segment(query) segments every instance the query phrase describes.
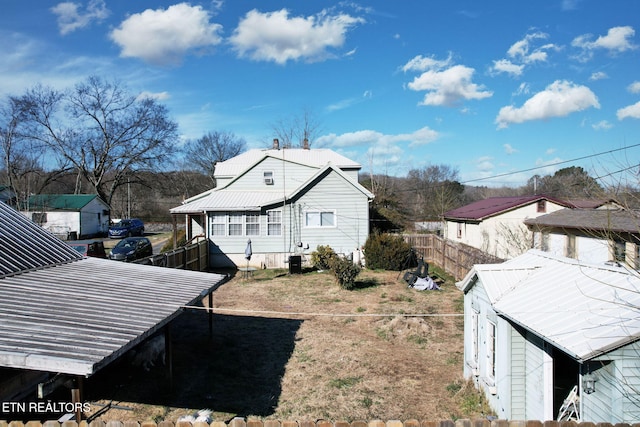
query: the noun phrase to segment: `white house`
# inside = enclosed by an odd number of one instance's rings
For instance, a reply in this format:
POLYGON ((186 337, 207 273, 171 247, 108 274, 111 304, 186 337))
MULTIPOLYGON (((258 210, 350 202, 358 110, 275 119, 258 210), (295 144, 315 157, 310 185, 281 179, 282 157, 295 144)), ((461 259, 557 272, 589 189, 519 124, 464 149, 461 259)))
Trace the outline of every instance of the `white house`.
POLYGON ((636 211, 617 208, 600 209, 564 209, 542 216, 525 220, 526 224, 533 234, 533 247, 550 253, 593 263, 616 262, 624 263, 635 269, 640 269, 640 212, 636 211))
POLYGON ((508 259, 521 254, 531 247, 531 233, 524 224, 525 219, 534 218, 570 206, 568 202, 541 195, 534 196, 496 197, 484 199, 444 213, 445 227, 445 238, 480 249, 486 253, 502 259, 508 259))
POLYGON ((464 375, 483 391, 499 418, 510 420, 554 420, 566 409, 566 417, 588 422, 631 423, 640 419, 640 318, 640 278, 636 271, 620 266, 586 263, 536 250, 531 251, 501 264, 476 265, 457 286, 464 292, 464 375), (570 406, 565 399, 575 395, 570 406))
POLYGON ((41 194, 28 197, 28 210, 21 212, 26 216, 60 238, 72 240, 102 235, 106 235, 109 226, 110 214, 110 206, 98 196, 93 194, 41 194))
POLYGON ((216 165, 214 176, 218 187, 186 200, 181 206, 171 209, 172 215, 186 215, 187 239, 203 234, 210 242, 210 263, 212 267, 252 266, 269 268, 286 267, 291 256, 303 257, 316 249, 318 245, 330 246, 336 253, 351 256, 357 261, 361 255, 360 251, 369 234, 369 202, 374 196, 358 182, 359 164, 328 149, 280 149, 276 140, 272 149, 253 149, 216 165), (248 261, 245 252, 251 241, 251 257, 248 261))

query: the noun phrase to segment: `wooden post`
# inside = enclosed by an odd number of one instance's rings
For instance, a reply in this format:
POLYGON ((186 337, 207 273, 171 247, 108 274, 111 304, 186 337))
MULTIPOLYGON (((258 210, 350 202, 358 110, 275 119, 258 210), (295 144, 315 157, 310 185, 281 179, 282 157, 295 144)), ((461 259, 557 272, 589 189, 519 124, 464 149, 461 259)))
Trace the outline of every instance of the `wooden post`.
POLYGON ((213 301, 212 290, 208 295, 208 316, 209 328, 210 338, 214 337, 213 336, 213 301))
POLYGON ((171 330, 170 323, 166 323, 168 324, 164 327, 165 341, 165 362, 168 372, 170 389, 173 389, 173 368, 172 347, 171 330))
POLYGON ((71 399, 75 412, 75 417, 78 424, 82 421, 82 400, 84 384, 84 380, 82 376, 77 376, 74 381, 74 387, 71 391, 71 399))

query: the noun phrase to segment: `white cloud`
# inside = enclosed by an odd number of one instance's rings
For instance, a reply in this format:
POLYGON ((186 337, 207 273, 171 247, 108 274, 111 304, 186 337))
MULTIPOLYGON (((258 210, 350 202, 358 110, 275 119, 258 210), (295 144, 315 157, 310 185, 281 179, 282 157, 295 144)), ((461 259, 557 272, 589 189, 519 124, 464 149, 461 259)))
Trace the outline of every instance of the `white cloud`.
POLYGON ((164 100, 168 100, 170 98, 170 94, 169 93, 165 91, 161 92, 156 92, 142 91, 137 97, 138 100, 145 99, 152 99, 160 101, 164 100))
POLYGON ((595 94, 587 86, 580 86, 567 81, 562 81, 558 80, 545 88, 545 90, 536 94, 527 100, 521 108, 517 108, 512 106, 508 106, 501 108, 495 121, 498 125, 498 128, 504 128, 513 123, 521 123, 527 121, 534 120, 547 119, 555 117, 563 117, 575 112, 584 110, 591 107, 600 108, 598 100, 595 94))
POLYGON ((637 94, 640 93, 640 81, 636 81, 632 83, 627 87, 627 90, 631 93, 637 94))
POLYGON ((605 36, 599 36, 595 41, 591 41, 593 37, 590 33, 576 37, 572 42, 572 46, 579 48, 583 52, 576 58, 583 61, 589 60, 592 56, 594 50, 601 49, 607 50, 612 54, 622 53, 629 50, 633 50, 637 48, 630 40, 635 34, 635 30, 630 26, 622 26, 610 28, 605 36))
POLYGON ((92 21, 101 21, 108 17, 110 13, 105 4, 104 0, 90 0, 85 11, 81 11, 81 4, 72 2, 63 2, 59 3, 50 9, 53 14, 57 15, 57 22, 61 35, 65 35, 76 30, 89 26, 92 21))
POLYGON ((492 71, 496 73, 506 73, 514 76, 518 76, 522 75, 525 67, 524 65, 518 65, 514 63, 507 59, 495 60, 492 69, 492 71))
POLYGON ((609 78, 608 77, 608 75, 604 72, 595 72, 590 76, 590 80, 595 81, 605 79, 609 78))
POLYGON ((617 111, 617 117, 620 121, 626 118, 631 118, 640 119, 640 101, 635 104, 622 108, 617 111))
POLYGON ((592 128, 595 130, 607 130, 612 128, 613 126, 611 123, 605 120, 602 120, 592 125, 592 128))
POLYGON ((347 14, 331 15, 324 11, 314 16, 302 17, 290 17, 288 10, 284 9, 273 12, 262 13, 255 9, 248 12, 240 21, 229 40, 240 56, 246 56, 257 61, 272 61, 282 65, 291 60, 320 61, 332 56, 328 48, 338 48, 344 45, 347 32, 355 25, 366 22, 361 18, 353 17, 347 14))
POLYGON ((218 33, 223 29, 221 25, 209 22, 210 14, 200 6, 192 6, 187 3, 180 3, 167 8, 154 10, 148 9, 141 13, 132 15, 122 22, 119 27, 111 32, 110 38, 121 47, 121 56, 140 58, 150 63, 159 65, 178 64, 185 55, 194 50, 210 48, 221 43, 222 40, 218 33))
POLYGON ((504 144, 503 146, 505 150, 505 153, 510 155, 511 154, 515 153, 519 150, 517 150, 511 146, 511 145, 507 143, 508 144, 504 144))
POLYGON ((537 47, 533 46, 537 40, 543 40, 548 38, 548 34, 540 32, 528 34, 522 39, 516 42, 508 49, 507 53, 508 59, 494 60, 494 64, 490 71, 494 74, 505 73, 516 77, 522 75, 526 66, 538 62, 546 62, 548 59, 548 51, 560 49, 555 45, 550 43, 537 47))
POLYGON ((451 65, 451 57, 445 60, 437 60, 433 58, 427 58, 418 55, 402 67, 403 71, 422 71, 421 75, 408 84, 409 89, 416 91, 427 91, 421 105, 443 106, 452 106, 458 104, 461 100, 482 99, 493 96, 493 92, 486 91, 483 86, 471 82, 475 69, 461 65, 451 65))
POLYGON ((320 146, 327 147, 336 147, 340 148, 366 145, 385 146, 397 145, 400 143, 409 143, 409 147, 420 146, 433 142, 440 137, 439 133, 426 126, 411 133, 397 134, 385 134, 371 130, 362 130, 354 132, 345 133, 341 135, 331 134, 318 138, 317 142, 320 146))

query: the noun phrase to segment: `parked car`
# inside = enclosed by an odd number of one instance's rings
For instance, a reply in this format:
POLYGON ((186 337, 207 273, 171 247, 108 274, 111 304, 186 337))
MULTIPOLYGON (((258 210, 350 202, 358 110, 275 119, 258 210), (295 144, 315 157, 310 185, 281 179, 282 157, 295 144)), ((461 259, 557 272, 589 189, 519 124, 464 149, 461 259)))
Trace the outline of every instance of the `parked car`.
POLYGON ((149 239, 145 237, 127 237, 122 240, 115 246, 111 250, 109 254, 109 259, 121 261, 132 261, 153 255, 153 250, 152 245, 149 239))
POLYGON ((76 241, 66 241, 69 245, 83 255, 90 257, 107 258, 105 248, 103 242, 99 240, 78 240, 76 241))
POLYGON ((108 234, 110 238, 120 238, 136 236, 143 236, 145 228, 144 229, 144 224, 141 220, 136 218, 130 219, 123 219, 118 222, 113 224, 109 227, 108 234))

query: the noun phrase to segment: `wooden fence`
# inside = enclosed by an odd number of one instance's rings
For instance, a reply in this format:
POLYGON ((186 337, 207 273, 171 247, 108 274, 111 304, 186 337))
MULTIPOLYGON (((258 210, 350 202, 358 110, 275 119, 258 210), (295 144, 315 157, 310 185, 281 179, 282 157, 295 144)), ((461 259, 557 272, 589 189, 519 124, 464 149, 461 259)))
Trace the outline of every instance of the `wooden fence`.
POLYGON ((494 263, 499 263, 504 261, 487 254, 476 248, 466 245, 450 241, 434 234, 403 234, 404 240, 410 244, 415 251, 425 259, 428 263, 432 263, 443 269, 457 280, 462 280, 475 264, 494 263))
POLYGON ((246 420, 242 418, 235 418, 227 423, 220 421, 211 423, 182 421, 175 423, 168 421, 155 422, 149 421, 140 423, 128 421, 124 422, 95 420, 89 423, 85 421, 78 423, 74 421, 66 421, 61 423, 54 421, 49 421, 42 423, 37 421, 23 422, 12 422, 0 421, 0 427, 189 427, 193 426, 198 427, 640 427, 640 423, 616 423, 618 424, 566 421, 536 421, 532 420, 524 421, 490 420, 484 419, 471 420, 467 419, 430 421, 408 420, 404 421, 396 420, 383 421, 379 420, 346 422, 342 421, 333 422, 321 420, 317 421, 310 421, 246 420))
POLYGON ((204 239, 196 243, 193 243, 161 254, 155 255, 138 260, 133 262, 145 265, 149 265, 197 271, 205 271, 209 269, 208 258, 208 240, 204 239))

